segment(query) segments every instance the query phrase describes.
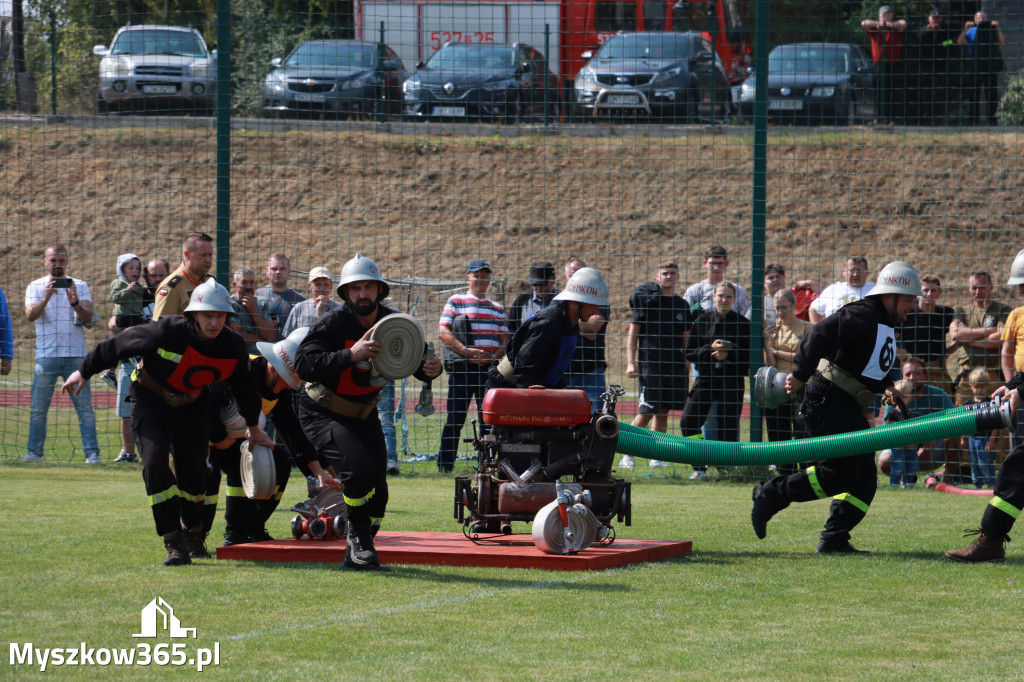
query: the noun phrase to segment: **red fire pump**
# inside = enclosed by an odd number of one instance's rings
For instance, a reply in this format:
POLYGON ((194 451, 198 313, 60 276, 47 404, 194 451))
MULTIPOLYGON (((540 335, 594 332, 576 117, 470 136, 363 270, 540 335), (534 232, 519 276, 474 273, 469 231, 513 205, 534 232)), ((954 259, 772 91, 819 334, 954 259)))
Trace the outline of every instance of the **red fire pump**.
POLYGON ((595 534, 598 542, 610 543, 615 538, 610 523, 613 518, 631 526, 631 483, 611 476, 619 428, 618 419, 614 410, 616 401, 625 391, 619 386, 612 386, 601 398, 604 406, 591 414, 591 402, 585 391, 536 388, 525 389, 491 389, 483 400, 484 435, 470 439, 477 451, 476 474, 472 477, 456 477, 454 517, 462 523, 466 536, 472 540, 491 539, 512 534, 511 521, 534 521, 540 511, 557 500, 580 496, 603 528, 595 534))

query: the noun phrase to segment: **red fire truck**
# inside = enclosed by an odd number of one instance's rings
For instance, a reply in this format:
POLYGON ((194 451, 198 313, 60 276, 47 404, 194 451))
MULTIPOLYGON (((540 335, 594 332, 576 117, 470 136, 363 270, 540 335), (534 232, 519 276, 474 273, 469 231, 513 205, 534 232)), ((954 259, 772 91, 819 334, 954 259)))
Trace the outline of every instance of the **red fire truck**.
POLYGON ((552 71, 568 86, 586 61, 581 54, 597 49, 619 31, 698 31, 704 33, 715 46, 731 82, 736 83, 744 79, 751 60, 751 42, 744 23, 743 0, 675 0, 611 0, 355 0, 356 38, 367 40, 384 40, 410 67, 427 58, 447 42, 527 43, 547 54, 552 71))

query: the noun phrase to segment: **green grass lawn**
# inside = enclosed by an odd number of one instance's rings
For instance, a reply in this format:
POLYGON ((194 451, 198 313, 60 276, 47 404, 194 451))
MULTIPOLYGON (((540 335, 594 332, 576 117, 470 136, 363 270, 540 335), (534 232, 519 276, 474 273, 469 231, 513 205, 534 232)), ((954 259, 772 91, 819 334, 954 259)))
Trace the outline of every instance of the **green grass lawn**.
MULTIPOLYGON (((634 487, 634 527, 617 529, 622 537, 693 540, 693 554, 685 558, 593 573, 397 565, 388 573, 352 573, 331 565, 206 561, 175 569, 162 567, 163 547, 154 532, 137 465, 128 467, 2 463, 0 628, 6 641, 45 647, 134 647, 142 608, 158 595, 172 605, 183 626, 199 630, 188 648, 220 646, 220 665, 203 671, 209 678, 312 679, 659 679, 1011 679, 1023 676, 1024 550, 1011 542, 1006 564, 965 566, 940 558, 944 550, 965 545, 959 530, 977 524, 986 499, 946 495, 929 491, 882 488, 853 542, 872 554, 853 557, 819 556, 813 552, 828 503, 795 504, 771 521, 767 540, 757 541, 749 525, 750 486, 727 482, 694 484, 666 479, 638 481, 634 487)), ((451 515, 453 479, 432 474, 393 478, 386 529, 457 531, 451 515)), ((185 669, 95 667, 60 668, 55 674, 87 678, 182 675, 185 669)), ((291 513, 283 509, 303 498, 304 481, 296 475, 269 529, 276 536, 287 536, 291 513)), ((4 674, 36 678, 39 670, 6 661, 4 674)), ((223 532, 222 514, 213 533, 218 540, 223 532)))

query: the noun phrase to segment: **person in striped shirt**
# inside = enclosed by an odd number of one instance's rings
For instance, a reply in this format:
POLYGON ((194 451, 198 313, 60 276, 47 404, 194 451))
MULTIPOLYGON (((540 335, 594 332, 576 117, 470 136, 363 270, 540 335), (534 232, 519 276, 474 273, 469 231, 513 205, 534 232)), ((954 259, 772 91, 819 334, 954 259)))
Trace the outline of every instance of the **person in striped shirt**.
MULTIPOLYGON (((447 473, 453 470, 462 430, 472 399, 476 398, 478 413, 482 408, 488 369, 504 356, 508 335, 507 319, 503 306, 486 297, 491 280, 491 267, 485 260, 474 259, 465 268, 469 292, 453 295, 446 303, 439 322, 439 336, 444 346, 443 357, 448 379, 447 419, 442 432, 438 458, 439 472, 447 473)), ((479 422, 484 422, 480 413, 479 422)))

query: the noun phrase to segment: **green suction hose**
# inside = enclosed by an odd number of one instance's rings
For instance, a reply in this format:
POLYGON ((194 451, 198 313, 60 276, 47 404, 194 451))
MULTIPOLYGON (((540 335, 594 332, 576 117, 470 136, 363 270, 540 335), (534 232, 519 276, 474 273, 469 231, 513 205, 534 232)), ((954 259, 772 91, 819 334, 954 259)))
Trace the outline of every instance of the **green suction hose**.
POLYGON ((996 429, 1010 428, 1009 405, 994 402, 953 409, 927 416, 880 427, 842 434, 772 443, 743 443, 701 440, 666 434, 624 424, 620 426, 616 451, 622 454, 677 463, 719 466, 766 466, 770 464, 787 464, 837 458, 889 448, 906 446, 996 429))

